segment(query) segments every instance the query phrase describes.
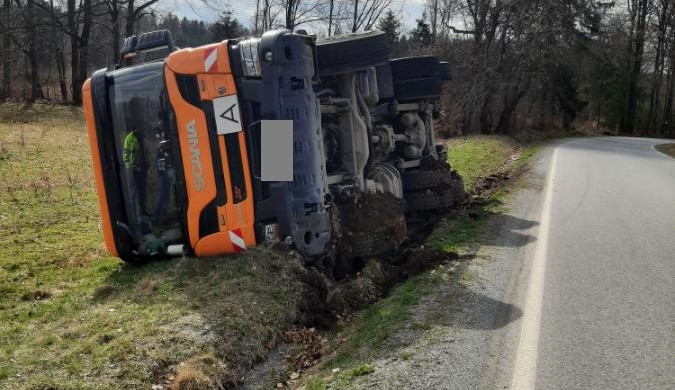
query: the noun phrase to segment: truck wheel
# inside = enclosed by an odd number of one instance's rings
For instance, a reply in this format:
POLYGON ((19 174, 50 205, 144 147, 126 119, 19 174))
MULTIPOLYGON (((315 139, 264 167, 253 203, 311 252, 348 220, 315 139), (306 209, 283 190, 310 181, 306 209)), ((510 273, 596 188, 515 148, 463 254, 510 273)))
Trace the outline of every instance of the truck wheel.
POLYGON ((419 78, 406 80, 394 81, 395 98, 400 101, 407 101, 438 98, 441 93, 441 79, 438 77, 427 77, 423 78, 419 78))
POLYGON ((376 67, 376 72, 378 91, 380 99, 381 100, 393 99, 395 97, 394 93, 393 80, 391 68, 389 63, 385 63, 376 67))
POLYGON ((464 185, 463 178, 456 171, 452 171, 452 179, 450 189, 453 194, 455 204, 457 204, 464 201, 466 197, 466 193, 464 189, 464 185))
POLYGON ((416 57, 410 57, 395 59, 389 61, 394 81, 399 81, 430 77, 439 77, 440 73, 440 63, 438 57, 434 56, 420 56, 416 57))
POLYGON ((441 62, 440 63, 440 70, 439 77, 444 81, 449 81, 453 79, 452 74, 452 69, 450 65, 447 61, 443 61, 441 62))
POLYGON ((331 75, 351 72, 364 69, 388 62, 390 52, 387 35, 383 32, 377 31, 371 31, 369 32, 352 34, 333 37, 317 42, 317 59, 320 76, 331 75))
POLYGON ((402 178, 403 182, 403 187, 405 191, 410 191, 430 189, 440 187, 449 187, 452 185, 453 177, 452 173, 449 169, 445 170, 437 169, 435 170, 421 170, 407 171, 404 173, 402 178))

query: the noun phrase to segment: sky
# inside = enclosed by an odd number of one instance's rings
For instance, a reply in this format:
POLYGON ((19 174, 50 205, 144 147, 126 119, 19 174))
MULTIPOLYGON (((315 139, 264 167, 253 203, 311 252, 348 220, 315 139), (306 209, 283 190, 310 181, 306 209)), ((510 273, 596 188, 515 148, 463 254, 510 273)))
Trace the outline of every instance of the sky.
MULTIPOLYGON (((238 20, 246 26, 250 26, 255 12, 256 0, 192 0, 186 1, 170 0, 166 0, 159 3, 158 9, 161 11, 170 11, 182 18, 184 16, 190 19, 195 19, 209 21, 213 21, 217 18, 221 11, 227 8, 231 9, 238 20)), ((399 0, 396 9, 400 11, 404 24, 404 32, 411 30, 414 26, 416 18, 421 18, 424 0, 399 0)))

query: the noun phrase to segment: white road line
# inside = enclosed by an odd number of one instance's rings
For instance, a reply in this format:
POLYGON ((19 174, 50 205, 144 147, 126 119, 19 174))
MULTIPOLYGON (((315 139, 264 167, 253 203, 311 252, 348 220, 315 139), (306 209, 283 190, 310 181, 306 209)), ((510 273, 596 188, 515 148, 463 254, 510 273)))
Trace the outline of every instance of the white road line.
POLYGON ((554 149, 550 164, 540 218, 540 225, 538 231, 538 237, 531 269, 521 325, 521 331, 519 343, 516 353, 516 357, 511 385, 511 389, 518 390, 530 390, 535 389, 537 362, 538 345, 540 330, 545 270, 547 255, 551 207, 557 160, 557 153, 558 149, 554 149))

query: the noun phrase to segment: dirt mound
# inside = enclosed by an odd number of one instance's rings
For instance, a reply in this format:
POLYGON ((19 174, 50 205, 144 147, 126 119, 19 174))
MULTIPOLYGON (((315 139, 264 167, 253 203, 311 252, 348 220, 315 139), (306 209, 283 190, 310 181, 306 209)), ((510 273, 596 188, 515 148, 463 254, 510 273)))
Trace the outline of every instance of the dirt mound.
POLYGON ((404 255, 398 258, 369 258, 361 271, 353 277, 339 282, 332 286, 326 302, 333 314, 343 316, 366 306, 376 301, 388 292, 392 287, 409 278, 446 261, 458 259, 456 254, 433 249, 416 248, 407 250, 404 255))
POLYGON ((389 193, 380 193, 374 194, 368 193, 364 193, 355 198, 343 198, 337 197, 335 203, 339 210, 340 218, 347 230, 343 233, 355 232, 356 233, 374 230, 386 225, 389 222, 398 220, 402 214, 402 210, 403 206, 401 200, 389 193))

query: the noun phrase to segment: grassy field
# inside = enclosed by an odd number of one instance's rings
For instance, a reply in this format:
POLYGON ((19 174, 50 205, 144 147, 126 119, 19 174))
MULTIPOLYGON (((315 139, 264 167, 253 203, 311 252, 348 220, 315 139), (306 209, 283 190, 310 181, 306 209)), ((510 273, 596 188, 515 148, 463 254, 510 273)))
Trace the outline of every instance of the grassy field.
POLYGON ((665 144, 657 145, 656 148, 659 151, 674 158, 675 158, 675 143, 670 143, 672 144, 665 144))
MULTIPOLYGON (((243 255, 211 259, 180 259, 154 262, 143 266, 128 266, 104 252, 86 134, 80 110, 63 106, 0 104, 0 389, 151 389, 154 384, 175 389, 198 389, 234 383, 251 364, 264 356, 297 320, 299 258, 264 248, 253 248, 243 255)), ((383 300, 359 313, 348 341, 336 356, 346 365, 340 380, 368 374, 371 367, 361 362, 361 352, 375 348, 408 319, 408 310, 436 279, 431 273, 423 273, 404 283, 383 300)), ((515 145, 508 138, 475 137, 451 141, 450 161, 465 177, 470 190, 481 176, 489 175, 518 159, 515 145)), ((455 222, 443 224, 432 242, 450 252, 468 244, 480 228, 482 219, 463 215, 455 222)))
POLYGON ((295 318, 298 289, 292 274, 300 261, 296 258, 282 257, 270 250, 255 248, 244 255, 217 259, 181 259, 153 263, 140 267, 127 266, 103 251, 98 210, 86 135, 80 110, 59 106, 38 105, 30 107, 5 103, 0 109, 0 389, 149 389, 156 384, 170 384, 175 388, 205 388, 211 385, 231 383, 252 362, 265 355, 295 318))

